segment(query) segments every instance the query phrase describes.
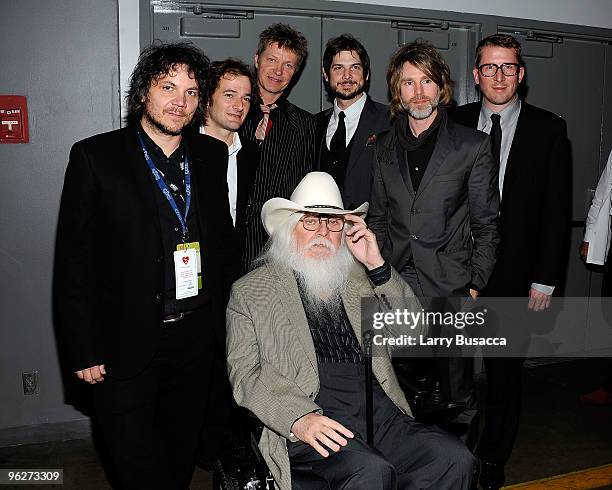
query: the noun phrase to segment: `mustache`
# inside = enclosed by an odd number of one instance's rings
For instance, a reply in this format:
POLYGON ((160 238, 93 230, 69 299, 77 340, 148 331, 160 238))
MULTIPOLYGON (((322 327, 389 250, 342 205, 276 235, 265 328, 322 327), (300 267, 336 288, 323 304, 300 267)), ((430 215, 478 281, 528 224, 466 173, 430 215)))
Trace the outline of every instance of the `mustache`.
POLYGON ((426 96, 417 96, 410 99, 409 103, 427 102, 431 102, 431 98, 430 98, 426 96))
POLYGON ((337 250, 333 243, 328 239, 324 237, 316 237, 304 247, 303 252, 308 251, 317 246, 323 246, 334 253, 337 250))

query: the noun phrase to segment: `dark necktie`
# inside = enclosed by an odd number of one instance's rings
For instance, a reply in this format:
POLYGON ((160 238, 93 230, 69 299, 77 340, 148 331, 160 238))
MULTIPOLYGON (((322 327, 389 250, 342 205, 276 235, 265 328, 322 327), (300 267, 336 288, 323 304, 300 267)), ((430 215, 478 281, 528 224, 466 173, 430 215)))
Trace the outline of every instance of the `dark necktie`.
POLYGON ((492 153, 494 158, 499 166, 501 162, 501 155, 500 155, 502 136, 502 131, 500 123, 501 118, 499 114, 494 113, 490 117, 492 121, 492 125, 491 129, 490 134, 492 149, 492 153))
POLYGON ((336 131, 333 136, 330 142, 330 150, 333 155, 335 160, 338 162, 342 161, 344 154, 346 150, 346 129, 344 120, 345 118, 345 114, 342 110, 338 115, 338 125, 336 131))

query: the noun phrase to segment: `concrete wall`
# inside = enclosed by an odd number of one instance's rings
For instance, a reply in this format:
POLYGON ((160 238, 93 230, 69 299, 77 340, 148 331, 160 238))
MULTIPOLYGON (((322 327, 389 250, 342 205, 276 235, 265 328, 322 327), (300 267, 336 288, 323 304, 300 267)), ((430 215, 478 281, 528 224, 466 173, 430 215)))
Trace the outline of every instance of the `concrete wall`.
POLYGON ((70 146, 76 141, 93 134, 119 127, 119 102, 117 0, 1 0, 0 5, 0 94, 27 95, 31 142, 27 144, 0 144, 0 365, 0 428, 83 418, 81 414, 64 403, 52 324, 51 287, 55 232, 61 189, 70 146), (23 394, 21 371, 40 371, 40 394, 28 396, 23 394))

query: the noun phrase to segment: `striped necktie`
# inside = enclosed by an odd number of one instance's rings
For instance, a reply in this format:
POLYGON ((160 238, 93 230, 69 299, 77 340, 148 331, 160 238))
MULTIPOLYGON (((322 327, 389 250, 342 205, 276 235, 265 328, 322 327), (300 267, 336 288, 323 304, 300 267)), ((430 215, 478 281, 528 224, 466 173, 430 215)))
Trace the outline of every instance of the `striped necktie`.
POLYGON ((272 122, 269 117, 271 110, 276 109, 278 106, 274 103, 267 105, 262 103, 260 106, 263 116, 258 125, 255 132, 255 136, 258 141, 263 141, 269 132, 272 126, 272 122))

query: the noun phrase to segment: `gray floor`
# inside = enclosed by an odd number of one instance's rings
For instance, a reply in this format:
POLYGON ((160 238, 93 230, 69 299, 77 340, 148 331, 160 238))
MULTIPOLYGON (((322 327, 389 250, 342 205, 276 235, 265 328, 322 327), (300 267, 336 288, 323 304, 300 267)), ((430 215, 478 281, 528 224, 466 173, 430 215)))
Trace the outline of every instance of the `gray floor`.
MULTIPOLYGON (((552 365, 539 365, 532 363, 525 368, 524 399, 520 434, 514 452, 507 469, 509 483, 517 483, 551 476, 605 464, 612 463, 612 407, 600 407, 584 405, 578 399, 578 395, 597 387, 612 366, 611 360, 591 359, 565 362, 552 365)), ((81 438, 42 444, 30 444, 0 448, 0 468, 64 468, 64 486, 45 485, 39 488, 84 489, 110 489, 91 440, 81 438)), ((207 472, 197 469, 191 489, 211 489, 211 481, 207 472)), ((34 487, 19 485, 16 489, 34 487)), ((12 487, 3 485, 3 489, 12 487)))

